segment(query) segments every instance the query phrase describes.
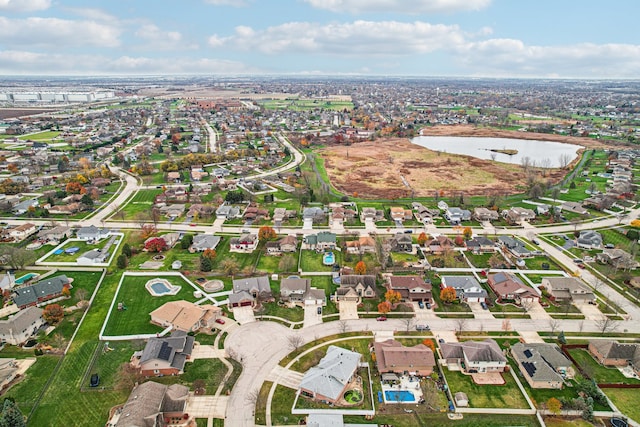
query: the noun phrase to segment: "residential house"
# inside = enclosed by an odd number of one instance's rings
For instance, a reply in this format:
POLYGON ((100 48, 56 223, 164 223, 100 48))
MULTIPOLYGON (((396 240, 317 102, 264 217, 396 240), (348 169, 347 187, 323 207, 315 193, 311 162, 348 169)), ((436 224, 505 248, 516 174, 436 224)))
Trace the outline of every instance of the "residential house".
POLYGON ((304 236, 302 243, 302 249, 315 250, 319 252, 329 250, 335 250, 336 246, 336 234, 327 231, 323 231, 316 234, 311 234, 304 236))
POLYGON ((434 367, 436 363, 433 351, 424 344, 420 344, 410 347, 406 347, 396 340, 389 339, 384 342, 374 342, 375 357, 377 368, 380 374, 388 373, 405 374, 421 376, 428 376, 432 374, 434 367))
POLYGON ((127 401, 120 411, 116 411, 114 416, 110 421, 108 426, 119 427, 163 427, 167 426, 176 427, 192 427, 195 422, 193 415, 186 414, 186 404, 189 397, 189 388, 179 384, 173 384, 169 386, 152 381, 147 381, 134 387, 127 401))
POLYGON ((26 307, 33 306, 52 299, 61 296, 64 288, 71 286, 71 280, 64 275, 60 275, 58 276, 50 277, 37 282, 32 285, 13 290, 12 298, 17 307, 21 309, 26 307))
POLYGON ((551 208, 551 206, 547 204, 537 204, 535 210, 536 214, 539 215, 547 215, 549 212, 551 208))
POLYGON ((457 225, 464 221, 470 221, 472 216, 470 210, 463 209, 456 207, 448 207, 444 214, 444 218, 452 225, 457 225))
POLYGON ((513 237, 509 236, 499 236, 498 239, 499 242, 506 251, 517 258, 527 258, 532 257, 535 255, 533 251, 529 250, 523 242, 513 237))
POLYGON ((220 236, 218 236, 211 234, 198 234, 193 237, 192 244, 189 249, 190 253, 198 252, 202 252, 208 249, 215 249, 221 240, 220 236))
POLYGON ((187 212, 186 216, 190 218, 196 218, 210 217, 216 210, 215 206, 212 205, 197 203, 192 204, 187 212))
POLYGON ((193 336, 188 335, 183 331, 175 331, 168 337, 153 337, 148 340, 144 350, 134 352, 131 361, 132 367, 140 371, 141 374, 147 377, 152 376, 178 375, 183 373, 185 364, 191 357, 195 340, 193 336))
POLYGON ((304 209, 302 214, 303 220, 310 221, 313 223, 323 223, 326 219, 326 214, 324 209, 319 207, 308 207, 304 209))
POLYGON ((77 202, 68 203, 63 205, 57 205, 51 206, 46 204, 45 207, 50 214, 71 215, 76 213, 80 211, 83 207, 82 203, 77 202))
POLYGON ((317 305, 326 306, 326 296, 324 290, 315 288, 311 286, 311 279, 305 279, 295 276, 295 277, 282 278, 280 285, 280 294, 283 301, 296 305, 304 306, 307 305, 317 305))
POLYGON ((452 287, 456 292, 456 296, 460 301, 469 302, 485 302, 488 297, 487 292, 473 276, 441 276, 441 288, 452 287))
POLYGON ((613 205, 615 201, 615 197, 608 195, 597 194, 599 195, 592 195, 582 201, 582 206, 595 209, 601 211, 608 209, 613 205))
POLYGON ((188 332, 196 332, 202 329, 208 330, 215 326, 215 320, 222 316, 222 309, 211 304, 199 305, 182 300, 172 301, 166 303, 150 313, 151 319, 151 323, 158 325, 164 328, 170 327, 174 330, 178 330, 188 332))
POLYGON ((468 250, 476 254, 485 253, 495 252, 497 248, 495 242, 483 236, 477 236, 465 242, 468 250))
POLYGON ((528 303, 539 302, 540 297, 535 290, 525 285, 521 280, 511 273, 501 272, 488 275, 488 284, 497 296, 499 302, 512 301, 519 305, 528 303))
POLYGON ((251 233, 245 233, 240 236, 231 238, 229 242, 230 244, 230 252, 236 252, 251 253, 256 249, 259 242, 258 235, 251 233))
POLYGON ((588 350, 595 360, 604 366, 626 366, 631 365, 636 373, 640 375, 640 344, 622 343, 612 340, 591 340, 588 346, 588 350))
POLYGON ((0 292, 12 289, 15 285, 15 277, 12 271, 8 269, 4 275, 0 277, 0 292))
POLYGON ((385 219, 384 210, 378 209, 371 207, 365 207, 360 209, 360 218, 361 222, 366 223, 364 222, 370 221, 375 222, 384 221, 385 219))
POLYGON ((534 211, 530 209, 526 208, 517 207, 513 207, 508 210, 503 211, 502 214, 503 218, 505 218, 509 224, 514 225, 519 224, 523 222, 528 222, 535 219, 536 215, 534 211))
POLYGON ((392 252, 413 252, 413 243, 412 238, 410 234, 401 233, 397 233, 389 239, 388 243, 392 252))
POLYGON ((242 217, 246 221, 260 221, 268 218, 269 214, 268 210, 262 209, 255 206, 249 206, 245 211, 242 217))
POLYGON ((639 264, 631 254, 621 249, 614 248, 616 249, 605 249, 600 253, 596 254, 596 260, 604 264, 608 264, 613 266, 619 269, 629 270, 636 269, 639 264))
POLYGON ((412 204, 416 210, 416 215, 419 220, 424 224, 431 224, 434 218, 438 217, 440 215, 440 211, 437 209, 432 209, 428 208, 417 202, 415 202, 412 204))
POLYGON ((576 245, 581 248, 590 249, 598 249, 602 247, 603 240, 601 235, 599 232, 592 230, 582 230, 577 238, 576 245))
POLYGON ((268 276, 260 276, 258 277, 254 277, 238 279, 233 280, 233 293, 229 297, 229 303, 231 307, 246 306, 254 306, 257 298, 264 300, 273 299, 268 276))
POLYGON ((33 234, 37 232, 37 228, 35 224, 29 223, 25 223, 8 229, 8 234, 10 238, 17 242, 21 241, 25 239, 33 234))
POLYGON ((576 213, 580 215, 585 215, 585 216, 589 214, 588 210, 581 205, 583 204, 576 202, 566 201, 561 204, 560 207, 562 211, 566 211, 576 213))
POLYGON ((317 401, 322 401, 331 404, 337 403, 342 397, 349 384, 355 379, 356 372, 361 362, 361 354, 332 345, 327 350, 326 354, 317 365, 309 369, 304 375, 299 386, 299 391, 302 396, 309 397, 317 401))
POLYGON ((574 303, 588 303, 595 304, 596 300, 596 297, 592 290, 585 284, 576 278, 570 277, 543 277, 541 284, 549 294, 549 299, 557 302, 568 301, 574 303))
POLYGON ((163 206, 157 207, 158 212, 162 215, 172 220, 174 220, 184 214, 186 210, 186 204, 177 203, 168 204, 163 206))
POLYGON ((472 216, 476 221, 481 222, 487 222, 494 221, 499 219, 499 215, 497 211, 482 207, 475 208, 472 216))
POLYGON ((444 235, 441 235, 434 237, 429 240, 425 243, 425 247, 428 252, 435 254, 441 254, 449 250, 453 250, 454 246, 454 243, 451 239, 444 235))
POLYGON ((388 276, 388 289, 399 292, 403 301, 421 301, 430 303, 432 300, 432 284, 424 281, 420 276, 388 276))
POLYGON ((297 248, 297 240, 296 236, 292 235, 288 235, 283 238, 276 241, 272 241, 266 242, 265 246, 266 254, 269 255, 280 255, 283 253, 288 253, 295 252, 297 248))
POLYGON ((471 341, 442 343, 440 346, 440 352, 446 364, 460 367, 464 372, 471 373, 503 372, 507 364, 507 360, 495 340, 491 339, 487 339, 483 341, 471 341))
POLYGON ((111 230, 103 228, 99 228, 93 225, 90 226, 79 228, 76 232, 76 237, 81 240, 88 241, 92 241, 96 242, 100 240, 109 236, 111 230))
POLYGON ((537 389, 562 389, 565 377, 572 365, 571 361, 563 354, 558 346, 554 344, 540 343, 516 343, 511 348, 511 354, 516 361, 521 372, 525 379, 532 388, 537 389))
POLYGON ((390 207, 390 216, 393 221, 401 223, 407 220, 411 220, 413 218, 413 214, 411 210, 400 207, 390 207))
POLYGON ((78 265, 88 265, 103 264, 107 263, 109 258, 110 254, 109 252, 101 249, 93 249, 87 252, 86 252, 80 256, 75 260, 78 265))
POLYGON ((333 206, 331 212, 331 219, 334 225, 339 225, 345 222, 353 221, 357 215, 357 213, 355 210, 347 208, 341 205, 333 206))
POLYGON ((338 305, 342 301, 354 301, 358 304, 362 302, 362 298, 374 298, 377 296, 376 289, 376 275, 346 275, 344 274, 340 276, 340 282, 335 294, 335 300, 338 305))
POLYGON ((180 172, 172 171, 174 172, 168 172, 167 175, 167 181, 171 183, 175 183, 180 182, 181 177, 180 172))
POLYGON ((375 253, 376 249, 376 244, 375 239, 369 236, 360 236, 357 240, 347 241, 345 244, 347 252, 352 254, 375 253))
POLYGON ((232 219, 240 217, 240 209, 234 206, 228 205, 227 206, 226 202, 217 208, 215 213, 217 218, 232 219))
POLYGON ((30 338, 36 334, 41 326, 46 323, 42 317, 43 310, 41 308, 30 306, 10 316, 5 320, 0 320, 0 341, 16 346, 26 342, 30 338))
POLYGON ((22 215, 29 211, 30 208, 37 208, 39 205, 38 199, 29 199, 18 203, 12 207, 12 213, 15 215, 22 215))

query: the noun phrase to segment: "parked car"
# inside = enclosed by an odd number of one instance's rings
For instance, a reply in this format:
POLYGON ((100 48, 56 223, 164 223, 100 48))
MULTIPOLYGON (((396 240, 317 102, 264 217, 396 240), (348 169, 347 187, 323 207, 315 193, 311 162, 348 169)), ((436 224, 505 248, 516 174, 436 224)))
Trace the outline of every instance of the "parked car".
POLYGON ((90 379, 90 387, 96 387, 98 386, 100 381, 99 379, 99 375, 97 373, 93 373, 90 379))
POLYGON ((429 331, 430 329, 430 327, 428 325, 424 324, 419 324, 417 325, 416 326, 416 330, 419 331, 429 331))
POLYGON ((487 305, 483 300, 480 304, 483 309, 486 310, 488 309, 488 306, 487 305))
POLYGON ((439 338, 438 341, 441 345, 442 344, 446 342, 445 341, 443 338, 439 338))
POLYGON ((422 301, 418 301, 418 305, 420 309, 424 309, 424 303, 422 301))
POLYGON ((581 263, 579 265, 578 263, 578 267, 581 269, 585 269, 586 268, 585 264, 581 263))
POLYGON ((225 320, 221 318, 218 318, 214 321, 217 323, 222 325, 225 324, 225 320))
POLYGON ((573 262, 577 264, 579 264, 583 263, 583 260, 578 258, 577 259, 573 259, 573 262))
POLYGON ((384 316, 380 316, 375 319, 378 321, 385 321, 388 319, 384 316))
POLYGON ((426 306, 427 309, 431 309, 431 303, 427 303, 426 306))
POLYGON ((322 307, 317 307, 317 314, 320 315, 322 314, 322 307))
POLYGON ((607 249, 614 249, 615 247, 615 245, 610 243, 608 244, 606 244, 605 247, 607 249))

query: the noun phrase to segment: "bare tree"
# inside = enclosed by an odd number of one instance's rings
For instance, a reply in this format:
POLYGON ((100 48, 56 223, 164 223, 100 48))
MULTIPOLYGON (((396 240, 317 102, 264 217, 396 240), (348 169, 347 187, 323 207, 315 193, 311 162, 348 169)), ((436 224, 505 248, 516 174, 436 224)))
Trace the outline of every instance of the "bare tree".
POLYGON ((571 157, 569 154, 565 153, 564 153, 560 155, 558 159, 561 168, 566 168, 569 164, 571 161, 571 157))
POLYGON ((511 324, 510 319, 504 319, 502 323, 502 330, 505 331, 510 331, 511 329, 511 324))
POLYGON ((603 315, 600 319, 595 321, 595 324, 599 331, 604 334, 604 333, 613 332, 618 327, 618 323, 609 317, 605 315, 603 315))
POLYGON ((549 318, 549 326, 551 330, 551 332, 555 334, 558 329, 560 325, 560 321, 556 319, 551 318, 550 320, 549 318))
POLYGON ((344 320, 340 320, 338 323, 338 328, 341 333, 346 333, 348 330, 348 325, 346 321, 344 320))
POLYGON ((490 159, 493 161, 495 161, 497 156, 497 153, 495 152, 490 152, 490 159))
POLYGON ((457 333, 463 332, 466 327, 468 320, 467 318, 459 318, 455 320, 456 329, 457 333))
POLYGON ((526 300, 520 302, 520 306, 521 306, 524 312, 528 312, 533 308, 534 304, 532 301, 526 300))
POLYGON ((303 338, 301 335, 295 334, 293 335, 289 335, 287 338, 287 342, 289 347, 292 351, 296 350, 301 346, 303 342, 303 338))
POLYGON ((406 331, 408 332, 413 328, 414 322, 414 318, 412 317, 404 317, 406 318, 402 318, 401 321, 404 326, 406 331))
POLYGON ((79 302, 83 302, 87 300, 88 292, 86 289, 82 288, 78 288, 75 292, 75 295, 77 299, 79 302))
POLYGON ((254 389, 245 395, 245 402, 250 405, 254 405, 257 403, 260 393, 259 389, 254 389))

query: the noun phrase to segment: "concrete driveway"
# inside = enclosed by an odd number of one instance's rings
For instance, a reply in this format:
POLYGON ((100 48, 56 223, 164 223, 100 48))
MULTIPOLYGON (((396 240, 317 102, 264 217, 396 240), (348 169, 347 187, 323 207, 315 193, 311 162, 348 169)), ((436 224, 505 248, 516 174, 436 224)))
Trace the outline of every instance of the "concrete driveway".
POLYGON ((254 312, 252 307, 246 306, 248 307, 235 307, 232 309, 234 316, 235 320, 241 325, 248 323, 255 322, 255 317, 254 312))
POLYGON ((544 309, 540 304, 539 302, 533 302, 527 311, 528 314, 530 315, 531 319, 546 320, 552 319, 551 318, 551 317, 544 309))
POLYGON ((494 317, 492 313, 488 310, 483 309, 480 303, 478 302, 469 302, 468 304, 471 309, 473 314, 476 319, 494 319, 494 317))
POLYGON ((339 303, 340 320, 354 320, 359 318, 357 312, 357 303, 354 301, 343 301, 339 303))
POLYGON ((603 314, 599 309, 597 305, 590 304, 586 303, 577 304, 576 305, 585 317, 585 319, 590 320, 598 320, 602 319, 603 314))
POLYGON ((190 393, 187 403, 185 412, 188 413, 196 418, 219 418, 224 419, 229 398, 228 396, 214 396, 210 395, 200 396, 195 396, 194 394, 190 393))
POLYGON ((313 304, 311 305, 304 305, 304 320, 303 327, 307 327, 322 323, 322 305, 313 304), (318 314, 318 308, 320 308, 320 314, 318 314))

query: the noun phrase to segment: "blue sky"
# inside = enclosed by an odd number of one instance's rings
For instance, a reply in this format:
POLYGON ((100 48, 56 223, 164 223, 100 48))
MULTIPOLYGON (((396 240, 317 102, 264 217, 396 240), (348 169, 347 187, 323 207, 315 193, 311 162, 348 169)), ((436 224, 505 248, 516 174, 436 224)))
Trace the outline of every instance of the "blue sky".
POLYGON ((111 0, 0 0, 0 75, 161 75, 184 74, 217 75, 257 74, 322 75, 387 75, 465 77, 607 78, 639 78, 640 74, 640 32, 635 30, 640 4, 637 0, 590 1, 546 0, 111 0))

